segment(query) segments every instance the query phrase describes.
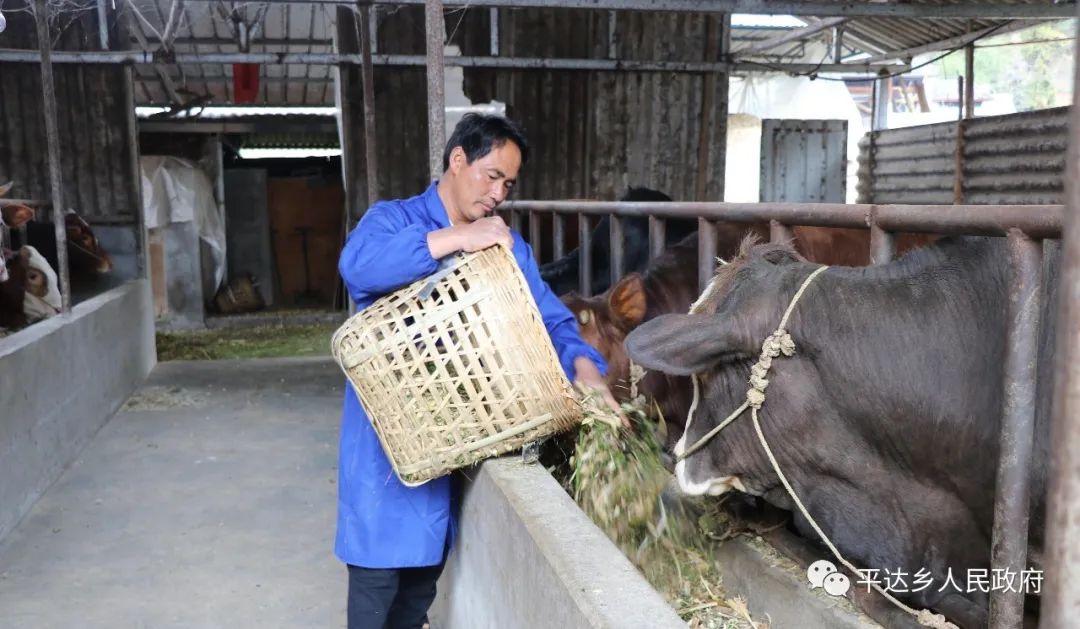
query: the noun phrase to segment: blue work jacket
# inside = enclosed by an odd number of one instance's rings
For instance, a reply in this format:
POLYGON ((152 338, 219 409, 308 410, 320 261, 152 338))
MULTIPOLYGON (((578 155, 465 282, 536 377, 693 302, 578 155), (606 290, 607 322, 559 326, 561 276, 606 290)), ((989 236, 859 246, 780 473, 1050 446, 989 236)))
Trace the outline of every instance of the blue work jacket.
MULTIPOLYGON (((400 483, 351 385, 346 383, 340 445, 338 513, 335 554, 344 563, 369 568, 404 568, 436 565, 442 561, 456 531, 456 492, 452 492, 450 475, 438 478, 412 489, 400 483)), ((372 206, 349 236, 339 259, 339 272, 359 311, 380 297, 434 272, 439 262, 432 257, 427 242, 427 233, 451 226, 447 213, 437 191, 435 182, 421 195, 404 200, 382 201, 372 206)), ((575 318, 541 279, 531 248, 517 232, 513 232, 513 254, 525 277, 567 377, 574 381, 573 361, 580 356, 590 357, 604 374, 607 367, 599 353, 581 339, 575 318)))

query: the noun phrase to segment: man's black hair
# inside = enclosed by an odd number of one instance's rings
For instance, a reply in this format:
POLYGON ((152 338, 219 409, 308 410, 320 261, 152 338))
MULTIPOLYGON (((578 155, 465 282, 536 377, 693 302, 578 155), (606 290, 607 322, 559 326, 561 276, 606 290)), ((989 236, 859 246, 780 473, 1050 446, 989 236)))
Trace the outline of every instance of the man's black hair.
POLYGON ((510 119, 497 115, 488 115, 476 113, 467 113, 457 124, 446 146, 443 156, 443 170, 448 170, 450 154, 455 147, 461 146, 466 156, 468 164, 487 155, 493 148, 500 147, 507 141, 511 141, 519 148, 523 165, 528 162, 529 146, 521 127, 510 119))

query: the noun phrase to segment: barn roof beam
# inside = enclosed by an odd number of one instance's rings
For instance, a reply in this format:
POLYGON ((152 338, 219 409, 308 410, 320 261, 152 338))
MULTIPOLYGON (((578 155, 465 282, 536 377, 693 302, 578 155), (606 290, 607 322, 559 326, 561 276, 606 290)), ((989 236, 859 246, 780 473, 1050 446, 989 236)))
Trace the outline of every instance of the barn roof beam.
POLYGON ((766 52, 784 44, 795 41, 803 41, 821 32, 838 26, 848 20, 845 18, 831 18, 774 36, 752 46, 738 51, 740 56, 746 56, 760 54, 766 52))
POLYGON ((960 48, 991 33, 998 35, 1024 29, 1033 26, 1029 23, 1020 21, 1008 24, 994 26, 974 31, 930 44, 899 50, 892 50, 861 59, 864 63, 876 63, 894 59, 909 59, 921 54, 954 48, 960 48))
MULTIPOLYGON (((320 46, 330 47, 334 42, 331 38, 276 38, 272 39, 260 38, 250 42, 250 46, 293 46, 297 47, 320 46)), ((188 37, 186 38, 176 38, 173 42, 174 46, 238 46, 238 40, 218 37, 188 37)), ((134 39, 132 43, 138 43, 134 39)))
MULTIPOLYGON (((979 0, 957 0, 946 3, 869 2, 837 2, 829 0, 527 0, 446 0, 443 4, 447 7, 471 7, 601 9, 684 12, 702 13, 707 12, 828 17, 883 17, 1016 19, 1073 18, 1076 13, 1075 1, 1057 2, 1050 0, 1027 3, 989 3, 979 0)), ((263 2, 295 2, 305 4, 354 4, 354 0, 263 0, 263 2)), ((425 0, 374 0, 374 4, 395 5, 423 5, 425 0)), ((217 0, 188 0, 192 2, 209 2, 217 0)))
MULTIPOLYGON (((678 72, 688 73, 770 71, 800 73, 854 73, 903 72, 910 67, 903 64, 870 64, 859 62, 836 64, 763 63, 753 62, 680 62, 592 59, 550 59, 544 58, 447 56, 444 63, 449 66, 488 68, 599 71, 678 72)), ((209 64, 231 64, 235 63, 327 65, 362 64, 360 54, 308 53, 173 53, 165 56, 136 51, 115 51, 111 52, 54 52, 53 63, 60 63, 209 64)), ((407 66, 424 67, 427 63, 424 55, 373 55, 373 64, 380 66, 407 66)), ((41 57, 37 51, 0 49, 0 62, 38 63, 41 57)))

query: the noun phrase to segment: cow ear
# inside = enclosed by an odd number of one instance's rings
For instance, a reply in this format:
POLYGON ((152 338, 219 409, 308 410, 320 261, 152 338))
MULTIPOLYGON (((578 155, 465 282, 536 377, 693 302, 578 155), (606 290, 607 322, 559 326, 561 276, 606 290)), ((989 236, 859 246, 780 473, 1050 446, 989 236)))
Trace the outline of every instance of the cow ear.
POLYGON ((613 288, 608 300, 609 307, 619 325, 624 330, 631 330, 637 327, 643 320, 646 310, 646 296, 642 277, 637 273, 631 273, 621 279, 613 288))
POLYGON ((730 317, 702 314, 683 315, 672 314, 658 317, 643 324, 628 335, 625 341, 625 349, 630 359, 648 369, 672 375, 685 376, 700 372, 722 361, 739 356, 753 356, 756 352, 753 341, 742 332, 747 326, 737 325, 730 317))

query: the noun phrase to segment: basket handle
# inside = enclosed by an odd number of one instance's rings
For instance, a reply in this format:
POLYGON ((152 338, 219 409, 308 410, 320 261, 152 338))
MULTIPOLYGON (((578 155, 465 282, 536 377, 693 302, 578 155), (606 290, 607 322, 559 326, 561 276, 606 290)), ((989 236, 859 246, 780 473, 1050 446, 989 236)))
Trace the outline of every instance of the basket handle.
POLYGON ((441 259, 437 268, 436 272, 431 275, 424 286, 419 292, 417 296, 419 300, 426 300, 430 298, 436 285, 444 278, 457 268, 462 258, 457 255, 451 255, 441 259))

